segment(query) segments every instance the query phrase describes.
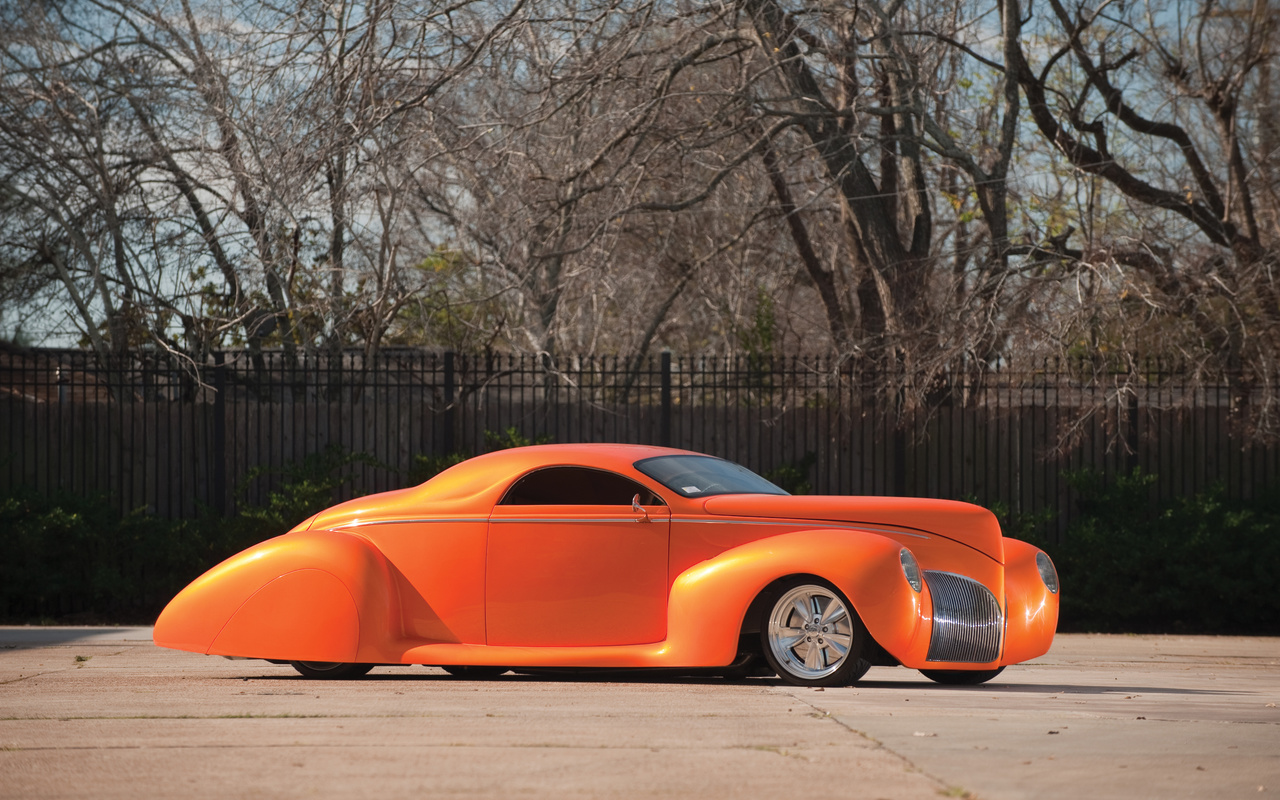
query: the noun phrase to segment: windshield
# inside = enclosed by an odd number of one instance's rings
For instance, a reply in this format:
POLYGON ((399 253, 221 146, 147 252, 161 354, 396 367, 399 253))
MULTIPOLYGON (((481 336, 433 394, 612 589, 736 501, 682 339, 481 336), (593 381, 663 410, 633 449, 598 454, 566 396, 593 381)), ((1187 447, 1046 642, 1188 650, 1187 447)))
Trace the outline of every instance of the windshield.
POLYGON ((642 473, 681 495, 688 498, 730 494, 755 494, 788 495, 785 491, 747 469, 734 463, 710 456, 688 455, 656 456, 635 462, 634 467, 642 473))

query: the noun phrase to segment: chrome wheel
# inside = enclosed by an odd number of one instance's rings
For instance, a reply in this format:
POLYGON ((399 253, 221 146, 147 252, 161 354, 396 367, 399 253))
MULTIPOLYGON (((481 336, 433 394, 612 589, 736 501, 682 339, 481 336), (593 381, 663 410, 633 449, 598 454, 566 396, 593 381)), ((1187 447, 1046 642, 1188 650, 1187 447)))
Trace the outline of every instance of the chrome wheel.
POLYGON ((792 683, 803 685, 848 685, 865 673, 868 663, 861 658, 864 636, 861 621, 838 591, 832 587, 811 583, 803 583, 784 590, 774 603, 762 631, 765 655, 780 677, 792 683))

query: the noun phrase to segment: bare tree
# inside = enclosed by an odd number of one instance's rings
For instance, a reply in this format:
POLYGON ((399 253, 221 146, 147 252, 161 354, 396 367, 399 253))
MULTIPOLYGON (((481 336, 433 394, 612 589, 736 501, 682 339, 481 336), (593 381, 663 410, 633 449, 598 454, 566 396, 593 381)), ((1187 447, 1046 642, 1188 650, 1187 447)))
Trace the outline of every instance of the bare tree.
MULTIPOLYGON (((580 265, 583 254, 627 265, 632 275, 663 276, 672 293, 653 292, 658 318, 693 313, 679 298, 705 278, 725 287, 750 274, 746 304, 727 303, 722 290, 712 302, 731 327, 744 327, 760 291, 804 298, 787 312, 788 324, 807 318, 802 348, 831 350, 903 379, 896 386, 927 394, 940 374, 961 362, 984 364, 1002 356, 1036 293, 1045 260, 1037 249, 1015 244, 1010 230, 1009 175, 1016 154, 1020 93, 999 64, 961 41, 978 35, 963 26, 961 4, 865 4, 854 9, 748 0, 693 10, 651 3, 617 3, 593 15, 565 11, 559 40, 572 45, 529 60, 531 81, 520 89, 516 112, 500 111, 502 137, 481 144, 486 152, 510 153, 503 165, 529 171, 486 181, 485 192, 520 198, 530 223, 502 228, 523 245, 520 258, 496 258, 539 310, 534 346, 545 348, 563 296, 561 277, 568 273, 601 276, 608 271, 580 265), (626 231, 643 232, 642 252, 670 254, 675 270, 643 266, 628 249, 626 231), (959 85, 978 73, 993 90, 964 95, 959 85), (682 231, 676 239, 657 239, 657 231, 682 231)), ((655 326, 646 325, 637 351, 647 349, 655 326)), ((479 214, 487 223, 521 214, 479 214)))
POLYGON ((0 87, 3 259, 5 308, 60 304, 104 362, 143 342, 201 361, 213 347, 280 348, 293 358, 360 347, 371 357, 388 343, 622 356, 634 369, 661 346, 692 352, 826 352, 880 377, 879 390, 910 405, 944 398, 948 375, 1043 357, 1107 350, 1131 361, 1141 342, 1157 341, 1207 375, 1235 375, 1243 398, 1275 380, 1278 321, 1277 240, 1276 15, 1264 1, 1152 0, 1146 4, 1003 0, 992 9, 960 0, 869 0, 847 7, 796 0, 745 0, 697 6, 651 0, 509 0, 418 5, 402 2, 213 5, 191 0, 40 0, 12 5, 0 87))
POLYGON ((1070 5, 1047 0, 1048 20, 1037 32, 1050 46, 1037 58, 1027 55, 1022 41, 1014 39, 1009 66, 1024 90, 1035 127, 1087 184, 1090 201, 1055 244, 1061 255, 1086 267, 1112 288, 1104 301, 1112 310, 1103 323, 1096 312, 1076 325, 1111 338, 1115 351, 1175 356, 1203 376, 1243 381, 1237 403, 1263 392, 1256 422, 1264 432, 1276 429, 1274 387, 1280 366, 1280 297, 1276 274, 1280 264, 1280 227, 1277 223, 1274 123, 1270 74, 1277 48, 1280 17, 1269 3, 1161 2, 1127 5, 1107 3, 1070 5), (1121 225, 1105 218, 1117 207, 1128 215, 1121 225), (1069 247, 1069 237, 1082 229, 1083 245, 1069 247))
POLYGON ((75 41, 59 36, 48 20, 35 13, 15 17, 8 34, 22 41, 22 47, 9 46, 4 49, 6 79, 0 99, 0 130, 7 191, 6 249, 27 271, 64 291, 82 332, 105 365, 130 345, 127 320, 139 295, 129 259, 128 223, 136 218, 133 206, 142 165, 133 159, 125 142, 133 135, 117 101, 99 87, 116 65, 110 54, 86 53, 75 41))
MULTIPOLYGON (((256 4, 225 6, 91 0, 65 5, 26 4, 6 56, 4 154, 12 193, 40 227, 8 226, 12 246, 60 280, 85 332, 103 353, 147 341, 197 356, 215 342, 282 347, 289 354, 358 343, 375 353, 399 308, 419 287, 404 255, 432 246, 406 236, 401 191, 418 168, 404 147, 432 126, 433 106, 454 81, 475 67, 518 16, 523 2, 420 6, 397 3, 305 5, 286 11, 256 4)), ((433 157, 419 148, 413 158, 433 157)))
POLYGON ((651 7, 616 5, 592 18, 576 12, 574 3, 544 8, 543 27, 518 40, 484 79, 479 79, 455 117, 473 120, 471 128, 450 131, 457 146, 455 159, 438 163, 418 189, 425 205, 445 210, 469 259, 486 277, 487 296, 502 299, 502 343, 532 350, 644 354, 661 328, 675 341, 683 330, 708 327, 687 317, 701 304, 690 301, 672 317, 689 287, 718 278, 717 269, 740 255, 726 255, 760 216, 759 187, 724 180, 752 151, 734 138, 750 126, 737 119, 708 121, 708 107, 697 105, 718 89, 705 83, 701 92, 674 91, 680 48, 703 37, 696 28, 665 29, 655 24, 651 7))

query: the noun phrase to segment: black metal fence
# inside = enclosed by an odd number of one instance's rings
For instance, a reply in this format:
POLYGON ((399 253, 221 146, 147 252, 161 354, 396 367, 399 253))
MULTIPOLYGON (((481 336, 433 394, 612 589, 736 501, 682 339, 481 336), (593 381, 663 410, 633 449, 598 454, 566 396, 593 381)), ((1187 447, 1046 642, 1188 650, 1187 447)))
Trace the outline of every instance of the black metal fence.
POLYGON ((141 354, 115 369, 102 369, 83 351, 0 351, 0 486, 108 494, 123 509, 141 508, 168 517, 234 513, 238 503, 260 503, 279 477, 269 472, 333 445, 368 454, 380 465, 355 464, 347 491, 356 494, 406 486, 418 456, 484 452, 486 433, 514 429, 527 439, 665 444, 723 456, 819 493, 908 495, 972 499, 1025 512, 1072 507, 1064 472, 1089 468, 1112 474, 1137 467, 1159 476, 1152 499, 1196 492, 1219 480, 1235 495, 1245 496, 1274 484, 1280 470, 1280 448, 1241 436, 1230 387, 1193 385, 1176 373, 1112 374, 1092 366, 1047 363, 1033 372, 983 371, 956 376, 934 388, 928 406, 906 410, 877 377, 825 359, 678 357, 667 354, 643 360, 512 355, 478 356, 410 350, 289 359, 282 354, 215 353, 207 364, 192 365, 162 354, 141 354))

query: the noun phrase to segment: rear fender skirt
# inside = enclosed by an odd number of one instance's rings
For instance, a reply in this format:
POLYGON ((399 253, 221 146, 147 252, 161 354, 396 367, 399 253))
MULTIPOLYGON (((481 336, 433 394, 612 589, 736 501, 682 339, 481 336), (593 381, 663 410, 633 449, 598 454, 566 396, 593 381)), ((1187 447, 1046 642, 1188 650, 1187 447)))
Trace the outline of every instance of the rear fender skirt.
POLYGON ((265 541, 217 565, 180 592, 163 611, 154 629, 154 640, 159 646, 221 655, 298 660, 380 662, 400 637, 401 626, 395 587, 384 558, 368 540, 356 534, 323 530, 294 532, 265 541))
POLYGON ((301 569, 276 578, 261 588, 241 606, 211 644, 209 652, 216 655, 252 655, 258 658, 348 663, 356 661, 360 635, 360 622, 355 602, 344 584, 331 573, 318 569, 301 569))

